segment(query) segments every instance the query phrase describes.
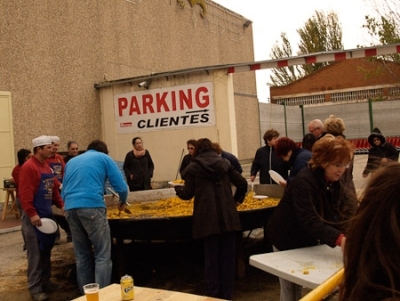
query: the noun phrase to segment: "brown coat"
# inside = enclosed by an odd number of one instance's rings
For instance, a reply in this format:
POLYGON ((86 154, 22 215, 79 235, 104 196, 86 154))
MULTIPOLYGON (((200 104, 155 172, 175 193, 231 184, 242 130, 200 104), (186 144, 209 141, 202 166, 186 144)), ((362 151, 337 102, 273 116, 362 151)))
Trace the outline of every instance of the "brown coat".
POLYGON ((241 225, 238 213, 236 207, 236 203, 242 203, 247 190, 247 182, 245 178, 238 173, 228 161, 222 158, 214 150, 208 150, 196 156, 193 161, 186 169, 182 177, 185 181, 185 186, 176 187, 177 194, 181 199, 188 200, 195 196, 194 204, 193 221, 193 238, 200 238, 215 234, 221 234, 227 232, 241 231, 241 225), (236 186, 236 191, 233 196, 231 183, 236 186))

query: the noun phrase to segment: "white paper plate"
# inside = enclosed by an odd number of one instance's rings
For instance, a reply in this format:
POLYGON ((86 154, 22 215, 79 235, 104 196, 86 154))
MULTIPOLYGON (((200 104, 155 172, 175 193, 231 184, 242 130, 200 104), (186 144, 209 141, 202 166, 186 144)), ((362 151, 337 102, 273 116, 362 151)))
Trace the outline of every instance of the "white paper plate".
POLYGON ((254 195, 253 198, 258 199, 264 199, 269 197, 265 195, 264 195, 254 195))
POLYGON ((172 181, 168 182, 168 184, 170 184, 172 186, 184 186, 184 183, 175 183, 172 181))
POLYGON ((278 182, 285 182, 285 180, 280 174, 273 170, 269 170, 269 173, 272 179, 278 184, 280 183, 278 182))
POLYGON ((57 228, 57 225, 55 221, 49 218, 41 218, 42 226, 37 226, 37 229, 44 233, 48 234, 52 234, 52 233, 56 232, 57 228))

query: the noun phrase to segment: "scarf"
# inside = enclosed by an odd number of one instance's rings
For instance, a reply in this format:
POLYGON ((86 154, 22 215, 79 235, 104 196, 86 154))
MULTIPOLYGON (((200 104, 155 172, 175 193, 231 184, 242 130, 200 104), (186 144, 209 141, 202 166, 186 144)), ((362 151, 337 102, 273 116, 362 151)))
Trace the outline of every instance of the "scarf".
POLYGON ((144 149, 143 149, 139 151, 134 148, 133 147, 133 152, 136 158, 137 157, 141 157, 145 155, 146 150, 144 149))

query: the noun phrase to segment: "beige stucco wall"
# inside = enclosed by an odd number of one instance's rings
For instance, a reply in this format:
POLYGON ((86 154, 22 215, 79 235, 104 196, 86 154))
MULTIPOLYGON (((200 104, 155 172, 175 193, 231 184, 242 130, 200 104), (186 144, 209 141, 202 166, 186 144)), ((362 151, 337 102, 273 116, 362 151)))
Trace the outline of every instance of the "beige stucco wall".
POLYGON ((101 89, 100 96, 101 100, 102 120, 102 124, 104 124, 104 134, 103 139, 108 143, 111 156, 119 161, 123 161, 127 152, 132 150, 132 146, 131 142, 133 137, 138 136, 142 138, 145 148, 149 150, 155 165, 154 181, 166 181, 175 179, 182 155, 187 153, 186 146, 186 140, 193 138, 197 139, 206 137, 213 141, 218 141, 224 148, 236 154, 237 152, 236 121, 236 116, 233 91, 233 85, 232 76, 227 74, 225 69, 211 72, 201 72, 189 75, 183 75, 175 76, 169 79, 160 78, 151 82, 151 89, 158 89, 166 87, 181 86, 208 82, 212 83, 213 91, 212 95, 216 124, 213 126, 200 126, 185 128, 158 129, 151 131, 123 134, 119 134, 116 127, 114 108, 114 95, 143 90, 136 85, 124 84, 101 89))
MULTIPOLYGON (((104 127, 101 123, 100 91, 93 88, 95 83, 188 68, 233 63, 252 62, 254 58, 252 27, 244 28, 245 18, 207 0, 207 12, 204 19, 200 16, 201 8, 198 4, 192 8, 187 0, 183 9, 175 0, 140 1, 130 0, 95 0, 79 1, 67 0, 17 1, 0 1, 0 30, 2 38, 0 45, 0 90, 10 92, 12 96, 14 139, 14 149, 31 146, 31 138, 42 134, 57 135, 61 138, 61 151, 65 151, 67 140, 77 140, 83 150, 91 140, 102 137, 104 127)), ((258 144, 258 116, 237 127, 237 146, 230 146, 240 159, 252 157, 255 149, 248 151, 245 144, 258 144)), ((258 103, 256 97, 235 97, 234 109, 243 119, 257 111, 258 103)), ((255 74, 251 72, 240 75, 239 81, 234 74, 234 91, 256 95, 255 74)), ((128 144, 110 145, 111 148, 127 149, 128 144)), ((154 138, 145 138, 145 142, 158 139, 156 133, 154 138)))

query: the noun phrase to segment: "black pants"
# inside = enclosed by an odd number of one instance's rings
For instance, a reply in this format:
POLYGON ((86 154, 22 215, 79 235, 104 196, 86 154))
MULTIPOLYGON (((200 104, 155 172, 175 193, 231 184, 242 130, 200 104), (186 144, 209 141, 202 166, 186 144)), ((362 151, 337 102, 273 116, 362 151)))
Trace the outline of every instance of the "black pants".
POLYGON ((232 299, 235 277, 235 261, 236 239, 236 232, 229 232, 218 235, 212 235, 204 238, 205 258, 205 270, 206 292, 207 296, 230 300, 232 299))
MULTIPOLYGON (((65 216, 58 215, 54 215, 54 218, 59 226, 65 231, 68 237, 72 236, 71 235, 71 231, 69 227, 69 225, 65 217, 65 216)), ((59 229, 58 227, 56 234, 57 237, 60 237, 60 234, 59 229)))

